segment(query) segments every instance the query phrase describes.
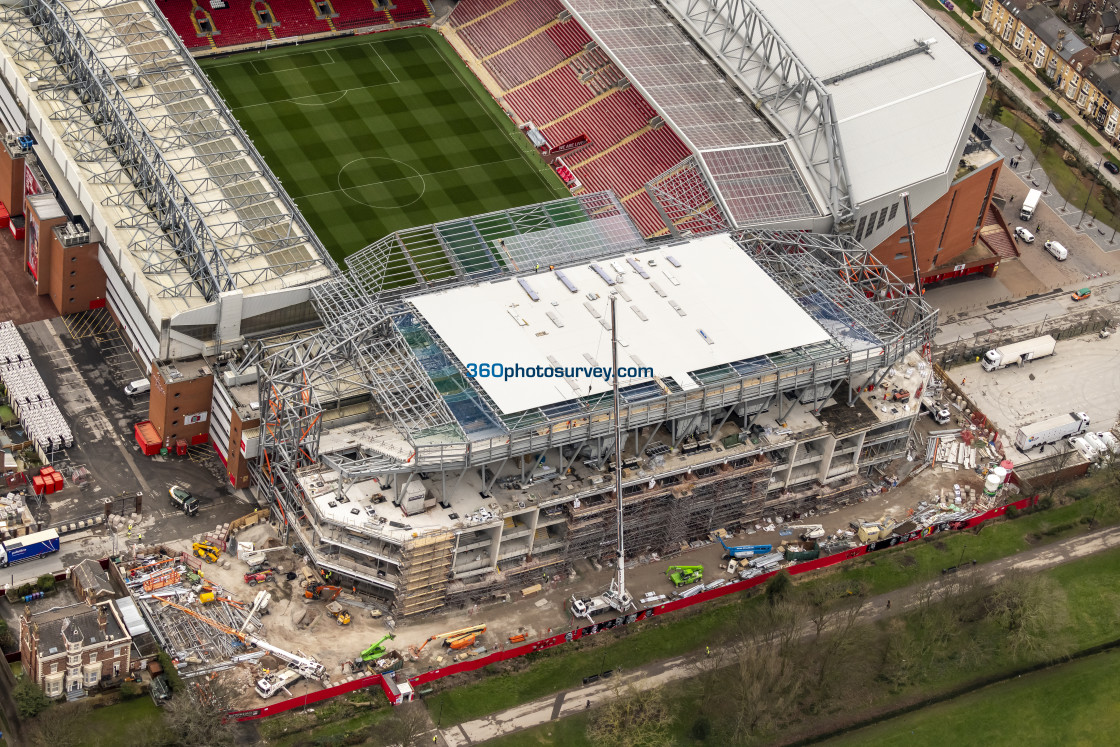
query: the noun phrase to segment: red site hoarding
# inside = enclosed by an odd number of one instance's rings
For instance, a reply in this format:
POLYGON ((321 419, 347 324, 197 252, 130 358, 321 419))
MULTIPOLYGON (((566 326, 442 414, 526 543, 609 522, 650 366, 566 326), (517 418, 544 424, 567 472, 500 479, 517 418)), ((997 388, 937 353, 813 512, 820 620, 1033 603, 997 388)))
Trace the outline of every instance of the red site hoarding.
MULTIPOLYGON (((615 628, 754 588, 766 582, 780 571, 773 571, 754 578, 733 582, 688 598, 671 601, 639 612, 586 626, 470 660, 431 670, 408 679, 412 688, 456 674, 473 671, 503 661, 523 656, 615 628)), ((829 556, 797 564, 786 569, 792 576, 817 570, 868 554, 945 531, 964 530, 1004 515, 1009 508, 1024 509, 1037 501, 1037 495, 995 508, 966 520, 933 525, 901 537, 892 537, 829 556)), ((401 698, 381 675, 372 675, 256 709, 231 712, 228 717, 240 721, 263 718, 370 686, 380 685, 391 703, 399 703, 401 698)))

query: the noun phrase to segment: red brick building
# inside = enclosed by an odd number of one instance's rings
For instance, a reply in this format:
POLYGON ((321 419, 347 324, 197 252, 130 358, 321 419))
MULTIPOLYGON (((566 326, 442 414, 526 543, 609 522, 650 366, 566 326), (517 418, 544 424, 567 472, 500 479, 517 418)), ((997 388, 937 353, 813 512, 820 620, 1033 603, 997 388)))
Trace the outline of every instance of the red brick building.
POLYGON ((20 620, 20 642, 23 671, 51 697, 79 697, 102 683, 121 678, 130 669, 132 641, 112 601, 93 606, 83 603, 35 614, 27 610, 20 620))

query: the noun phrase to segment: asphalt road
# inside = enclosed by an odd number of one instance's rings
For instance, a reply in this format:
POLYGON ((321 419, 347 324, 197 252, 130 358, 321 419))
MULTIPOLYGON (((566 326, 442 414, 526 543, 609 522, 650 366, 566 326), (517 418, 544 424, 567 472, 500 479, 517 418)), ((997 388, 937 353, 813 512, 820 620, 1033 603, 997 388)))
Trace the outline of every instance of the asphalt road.
MULTIPOLYGON (((463 747, 536 726, 584 710, 589 699, 593 707, 622 689, 631 686, 639 690, 648 690, 674 680, 692 677, 712 668, 729 664, 726 652, 714 651, 712 657, 700 656, 677 657, 652 663, 646 666, 588 686, 572 689, 481 718, 438 730, 438 737, 449 747, 463 747)), ((983 574, 988 581, 994 583, 1012 571, 1034 573, 1101 552, 1120 547, 1120 527, 1110 527, 971 568, 968 572, 983 574)), ((919 590, 957 582, 957 577, 948 576, 923 584, 917 584, 868 599, 859 616, 865 622, 900 614, 920 604, 919 590), (887 602, 892 598, 894 603, 888 611, 887 602)))

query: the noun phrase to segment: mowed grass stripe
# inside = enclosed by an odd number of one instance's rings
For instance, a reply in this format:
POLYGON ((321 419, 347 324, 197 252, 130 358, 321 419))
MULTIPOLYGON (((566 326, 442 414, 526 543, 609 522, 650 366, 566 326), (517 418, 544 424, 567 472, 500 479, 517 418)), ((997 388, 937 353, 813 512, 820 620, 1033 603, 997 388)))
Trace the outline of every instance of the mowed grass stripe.
POLYGON ((339 260, 393 231, 568 196, 568 191, 537 157, 528 144, 437 33, 424 29, 366 36, 199 61, 253 141, 330 252, 339 260))

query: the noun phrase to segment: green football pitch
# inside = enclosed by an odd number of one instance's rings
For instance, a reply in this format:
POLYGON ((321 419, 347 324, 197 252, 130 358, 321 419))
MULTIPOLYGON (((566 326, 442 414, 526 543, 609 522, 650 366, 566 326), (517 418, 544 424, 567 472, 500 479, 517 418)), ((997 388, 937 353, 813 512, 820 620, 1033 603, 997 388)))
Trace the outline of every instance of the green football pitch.
POLYGON ((396 230, 565 197, 570 195, 440 35, 427 29, 412 29, 203 60, 199 63, 336 261, 396 230))

